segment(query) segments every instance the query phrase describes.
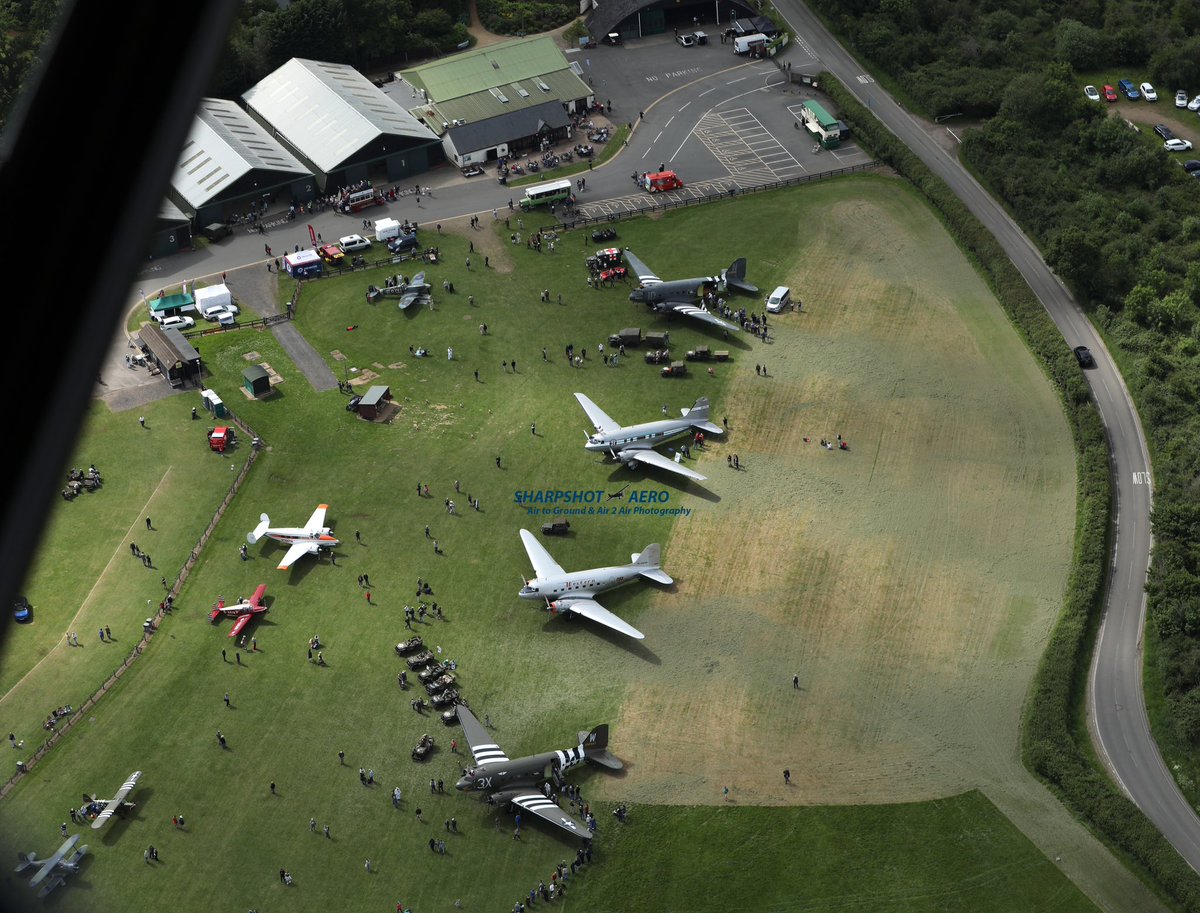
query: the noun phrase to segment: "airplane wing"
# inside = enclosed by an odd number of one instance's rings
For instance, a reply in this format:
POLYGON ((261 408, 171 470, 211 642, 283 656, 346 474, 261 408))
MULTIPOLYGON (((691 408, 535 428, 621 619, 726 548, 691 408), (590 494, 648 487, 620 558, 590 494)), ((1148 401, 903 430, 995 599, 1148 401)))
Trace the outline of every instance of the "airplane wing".
POLYGON ((648 448, 631 448, 620 451, 622 459, 632 459, 651 466, 678 474, 697 481, 705 481, 706 477, 685 467, 681 463, 677 463, 672 459, 658 452, 648 448))
POLYGON ((577 392, 575 397, 593 424, 596 431, 605 434, 615 433, 622 427, 585 395, 577 392))
POLYGON ((232 627, 228 636, 233 638, 240 634, 254 616, 251 612, 246 612, 238 617, 232 627))
POLYGON ((257 587, 249 601, 249 605, 252 607, 259 607, 262 603, 268 585, 264 583, 257 587))
POLYGON ((546 821, 584 839, 590 839, 590 835, 585 826, 566 813, 562 809, 540 792, 519 790, 509 790, 494 795, 493 799, 500 802, 509 801, 521 808, 534 814, 546 821))
POLYGON ((523 528, 520 532, 521 538, 537 577, 542 578, 562 575, 566 573, 564 569, 554 561, 548 552, 536 539, 533 534, 523 528))
POLYGON ((305 555, 310 554, 317 554, 319 551, 319 547, 316 541, 300 541, 292 544, 288 551, 277 567, 279 570, 288 570, 293 563, 305 555))
POLYGON ((466 739, 477 764, 483 764, 508 761, 509 759, 487 731, 464 705, 459 705, 458 710, 458 718, 466 739))
POLYGON ((721 318, 705 308, 696 305, 684 304, 676 304, 673 309, 673 313, 691 317, 729 330, 740 331, 740 327, 721 318))
POLYGON ((419 298, 421 293, 419 290, 414 289, 405 292, 401 297, 398 305, 400 310, 405 310, 415 302, 419 298))
POLYGON ((309 519, 305 527, 308 532, 314 533, 321 530, 325 527, 325 520, 328 504, 320 504, 309 519))
POLYGON ((115 796, 107 802, 105 806, 91 824, 93 829, 99 829, 112 816, 135 786, 142 775, 142 771, 135 771, 129 777, 115 796))
POLYGON ((644 634, 592 599, 585 598, 571 599, 561 598, 555 601, 557 605, 597 623, 601 624, 628 636, 640 640, 644 639, 644 634))
POLYGON ((643 286, 648 286, 661 283, 662 279, 652 272, 649 267, 632 253, 629 249, 625 249, 623 253, 626 260, 643 286))

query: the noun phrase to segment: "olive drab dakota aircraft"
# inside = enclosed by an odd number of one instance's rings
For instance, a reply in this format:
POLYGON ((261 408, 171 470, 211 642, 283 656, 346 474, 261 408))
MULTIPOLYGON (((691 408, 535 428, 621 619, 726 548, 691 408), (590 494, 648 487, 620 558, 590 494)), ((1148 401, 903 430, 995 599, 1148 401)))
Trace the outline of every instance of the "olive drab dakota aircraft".
POLYGON ((752 294, 757 293, 758 288, 745 280, 746 258, 739 258, 718 276, 664 281, 629 250, 624 249, 624 257, 638 278, 640 286, 630 293, 630 301, 643 302, 656 312, 688 316, 728 330, 741 330, 738 326, 723 319, 709 310, 704 304, 704 297, 710 293, 716 293, 726 288, 752 294))
POLYGON ((304 527, 270 527, 270 517, 265 513, 261 513, 259 525, 247 535, 248 544, 254 544, 264 536, 288 545, 288 550, 278 566, 279 570, 288 570, 292 564, 305 554, 318 555, 322 549, 332 549, 340 544, 338 539, 331 535, 331 529, 324 526, 328 505, 320 503, 304 527))
POLYGON ((636 639, 644 639, 644 634, 595 601, 594 596, 640 577, 670 586, 674 581, 659 566, 659 544, 648 545, 642 552, 631 555, 631 564, 572 572, 566 572, 528 530, 521 529, 520 535, 536 575, 534 579, 528 580, 518 594, 521 598, 543 600, 549 610, 567 616, 578 615, 636 639))
POLYGON ((572 767, 590 761, 610 769, 619 770, 624 764, 607 751, 608 725, 600 725, 588 732, 579 732, 579 746, 510 760, 490 734, 464 705, 458 707, 458 717, 475 762, 456 783, 457 790, 483 792, 491 803, 511 803, 584 840, 590 839, 590 833, 586 826, 560 808, 549 796, 548 782, 556 779, 572 767))
POLYGON ((631 426, 621 426, 585 395, 577 392, 575 396, 594 426, 595 433, 589 435, 585 448, 589 451, 607 453, 631 470, 643 464, 678 474, 697 481, 705 481, 706 477, 655 451, 654 446, 694 429, 713 434, 723 434, 723 428, 709 421, 710 404, 707 397, 700 397, 690 409, 681 409, 681 418, 668 418, 631 426))

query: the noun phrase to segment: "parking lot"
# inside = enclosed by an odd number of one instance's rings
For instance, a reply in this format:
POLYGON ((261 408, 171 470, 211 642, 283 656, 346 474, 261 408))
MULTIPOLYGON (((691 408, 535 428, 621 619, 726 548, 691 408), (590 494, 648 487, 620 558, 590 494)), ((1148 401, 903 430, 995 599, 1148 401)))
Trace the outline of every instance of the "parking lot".
MULTIPOLYGON (((605 47, 579 52, 577 59, 600 98, 614 103, 613 119, 640 123, 623 155, 625 173, 655 171, 661 166, 677 171, 687 187, 664 195, 666 199, 778 181, 869 161, 869 157, 851 141, 836 150, 815 149, 810 133, 797 128, 801 103, 817 94, 808 86, 792 83, 774 62, 735 55, 731 45, 713 41, 704 46, 683 48, 668 34, 630 41, 618 48, 605 47)), ((802 38, 784 51, 782 57, 798 75, 819 68, 802 38)), ((595 214, 645 205, 646 195, 634 193, 581 208, 595 214)))

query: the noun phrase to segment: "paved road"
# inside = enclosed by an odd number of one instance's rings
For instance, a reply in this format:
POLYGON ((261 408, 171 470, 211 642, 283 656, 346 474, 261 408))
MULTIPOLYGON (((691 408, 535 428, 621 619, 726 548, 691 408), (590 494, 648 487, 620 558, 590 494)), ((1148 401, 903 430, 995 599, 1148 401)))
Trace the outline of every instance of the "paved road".
POLYGON ((1070 346, 1087 344, 1096 356, 1097 367, 1086 375, 1109 435, 1117 492, 1117 533, 1109 593, 1090 682, 1090 723, 1095 743, 1117 781, 1195 870, 1200 870, 1200 820, 1176 787, 1151 736, 1143 698, 1141 638, 1145 608, 1144 589, 1152 541, 1149 516, 1152 500, 1149 458, 1140 422, 1124 382, 1102 341, 1069 293, 1046 265, 1034 245, 978 183, 930 137, 926 130, 884 92, 799 0, 784 0, 778 5, 828 71, 832 72, 938 175, 945 180, 973 213, 990 229, 1036 293, 1070 346))

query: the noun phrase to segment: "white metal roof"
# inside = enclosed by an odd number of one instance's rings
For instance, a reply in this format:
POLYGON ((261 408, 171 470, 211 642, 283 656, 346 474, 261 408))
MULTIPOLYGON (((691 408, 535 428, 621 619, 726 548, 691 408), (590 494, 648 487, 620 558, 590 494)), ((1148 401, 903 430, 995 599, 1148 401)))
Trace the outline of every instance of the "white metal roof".
POLYGON ((437 138, 421 123, 351 66, 293 58, 242 95, 245 102, 319 169, 326 172, 333 170, 360 149, 383 134, 433 141, 437 138))
POLYGON ((270 135, 232 100, 205 98, 201 102, 172 179, 172 187, 191 205, 198 208, 214 198, 248 172, 257 169, 287 174, 308 175, 308 169, 270 135))

